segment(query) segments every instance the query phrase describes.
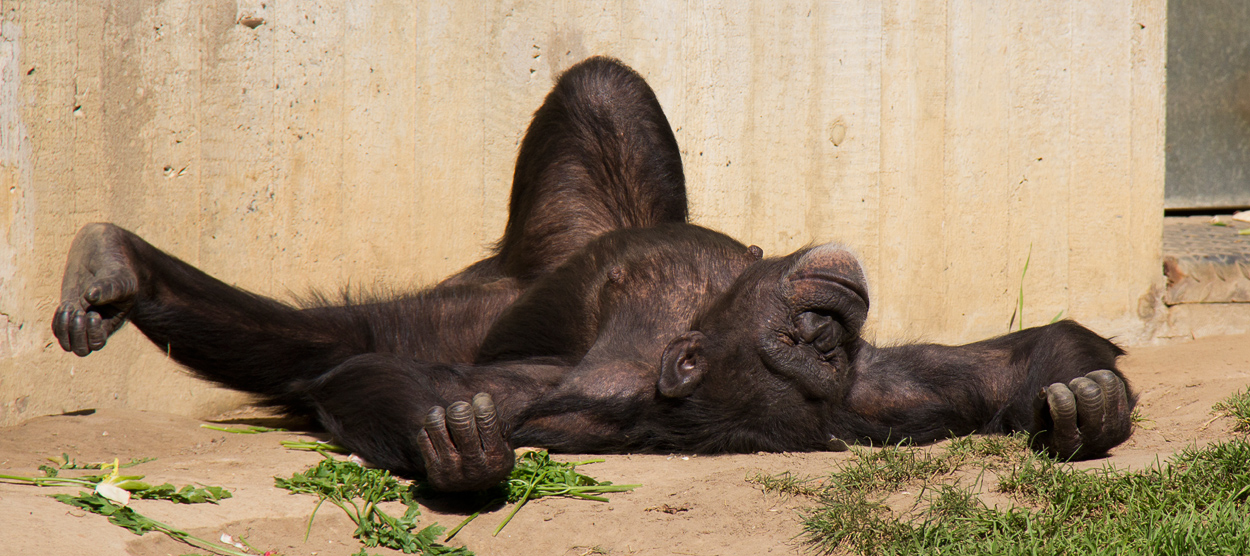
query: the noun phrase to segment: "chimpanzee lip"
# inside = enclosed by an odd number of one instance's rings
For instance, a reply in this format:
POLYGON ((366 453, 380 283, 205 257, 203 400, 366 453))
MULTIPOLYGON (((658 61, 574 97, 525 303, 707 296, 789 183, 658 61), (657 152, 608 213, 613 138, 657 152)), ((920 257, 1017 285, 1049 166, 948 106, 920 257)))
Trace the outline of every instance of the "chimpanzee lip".
POLYGON ((867 301, 867 293, 861 284, 855 281, 839 275, 827 273, 819 271, 804 271, 800 273, 792 275, 788 280, 792 281, 809 280, 830 282, 849 290, 854 293, 862 299, 867 301))

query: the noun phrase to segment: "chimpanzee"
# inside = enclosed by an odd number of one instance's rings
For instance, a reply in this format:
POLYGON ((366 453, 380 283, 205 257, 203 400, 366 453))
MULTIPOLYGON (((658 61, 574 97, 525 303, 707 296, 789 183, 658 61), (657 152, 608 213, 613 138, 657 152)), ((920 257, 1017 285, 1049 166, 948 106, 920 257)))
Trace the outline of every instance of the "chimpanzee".
POLYGON ((773 259, 718 232, 687 223, 685 187, 678 145, 653 91, 637 73, 615 60, 595 56, 566 70, 535 114, 518 153, 506 230, 492 255, 429 289, 391 299, 356 299, 294 307, 228 286, 112 224, 85 225, 72 244, 52 329, 64 349, 85 357, 128 320, 170 356, 202 378, 259 396, 293 414, 313 416, 344 445, 377 466, 426 477, 435 488, 451 491, 483 489, 508 477, 515 446, 537 446, 565 452, 687 451, 699 453, 839 449, 849 442, 927 442, 957 434, 1029 431, 1036 448, 1063 458, 1094 458, 1129 438, 1134 397, 1115 365, 1123 350, 1073 321, 1064 321, 963 346, 917 345, 878 348, 859 337, 870 303, 857 258, 836 244, 821 245, 773 259))

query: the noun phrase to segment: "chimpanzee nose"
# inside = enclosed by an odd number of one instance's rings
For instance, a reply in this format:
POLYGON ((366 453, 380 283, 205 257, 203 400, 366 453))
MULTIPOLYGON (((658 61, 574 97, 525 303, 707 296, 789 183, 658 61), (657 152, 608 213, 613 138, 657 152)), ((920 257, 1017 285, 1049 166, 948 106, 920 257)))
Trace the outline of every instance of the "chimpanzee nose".
POLYGON ((821 334, 827 330, 832 322, 831 316, 808 311, 800 313, 796 319, 799 338, 804 342, 809 344, 816 340, 821 334))

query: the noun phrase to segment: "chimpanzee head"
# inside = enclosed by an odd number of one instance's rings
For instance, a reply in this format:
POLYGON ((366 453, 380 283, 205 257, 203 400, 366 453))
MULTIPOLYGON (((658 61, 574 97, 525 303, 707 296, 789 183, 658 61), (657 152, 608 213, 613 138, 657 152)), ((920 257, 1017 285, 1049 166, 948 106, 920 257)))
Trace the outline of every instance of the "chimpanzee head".
POLYGON ((855 355, 862 343, 858 336, 870 307, 862 268, 850 252, 832 243, 799 251, 789 256, 761 260, 747 268, 730 287, 694 321, 691 330, 673 339, 663 353, 658 391, 668 398, 687 398, 706 408, 752 407, 762 420, 771 415, 814 417, 825 403, 841 400, 853 378, 855 355))

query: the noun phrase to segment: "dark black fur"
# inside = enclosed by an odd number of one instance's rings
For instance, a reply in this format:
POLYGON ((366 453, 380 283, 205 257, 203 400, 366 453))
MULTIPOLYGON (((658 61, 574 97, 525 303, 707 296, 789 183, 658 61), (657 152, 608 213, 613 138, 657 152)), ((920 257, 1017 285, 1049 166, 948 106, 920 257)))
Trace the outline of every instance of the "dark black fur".
POLYGON ((672 450, 706 452, 827 449, 833 440, 868 442, 926 441, 967 433, 1034 432, 1038 448, 1066 457, 1093 457, 1127 439, 1133 399, 1115 365, 1120 348, 1069 320, 964 346, 912 345, 877 349, 858 336, 869 306, 862 270, 852 255, 836 246, 820 246, 769 260, 726 235, 689 224, 678 144, 652 91, 637 74, 614 60, 594 57, 566 71, 535 115, 518 157, 507 228, 495 254, 428 290, 391 300, 297 308, 230 287, 111 224, 85 226, 71 249, 54 330, 63 347, 83 356, 102 347, 108 335, 128 319, 172 357, 206 379, 257 395, 294 413, 314 415, 340 442, 374 463, 400 472, 427 473, 436 486, 451 490, 481 488, 507 475, 513 446, 530 445, 577 452, 672 450))

